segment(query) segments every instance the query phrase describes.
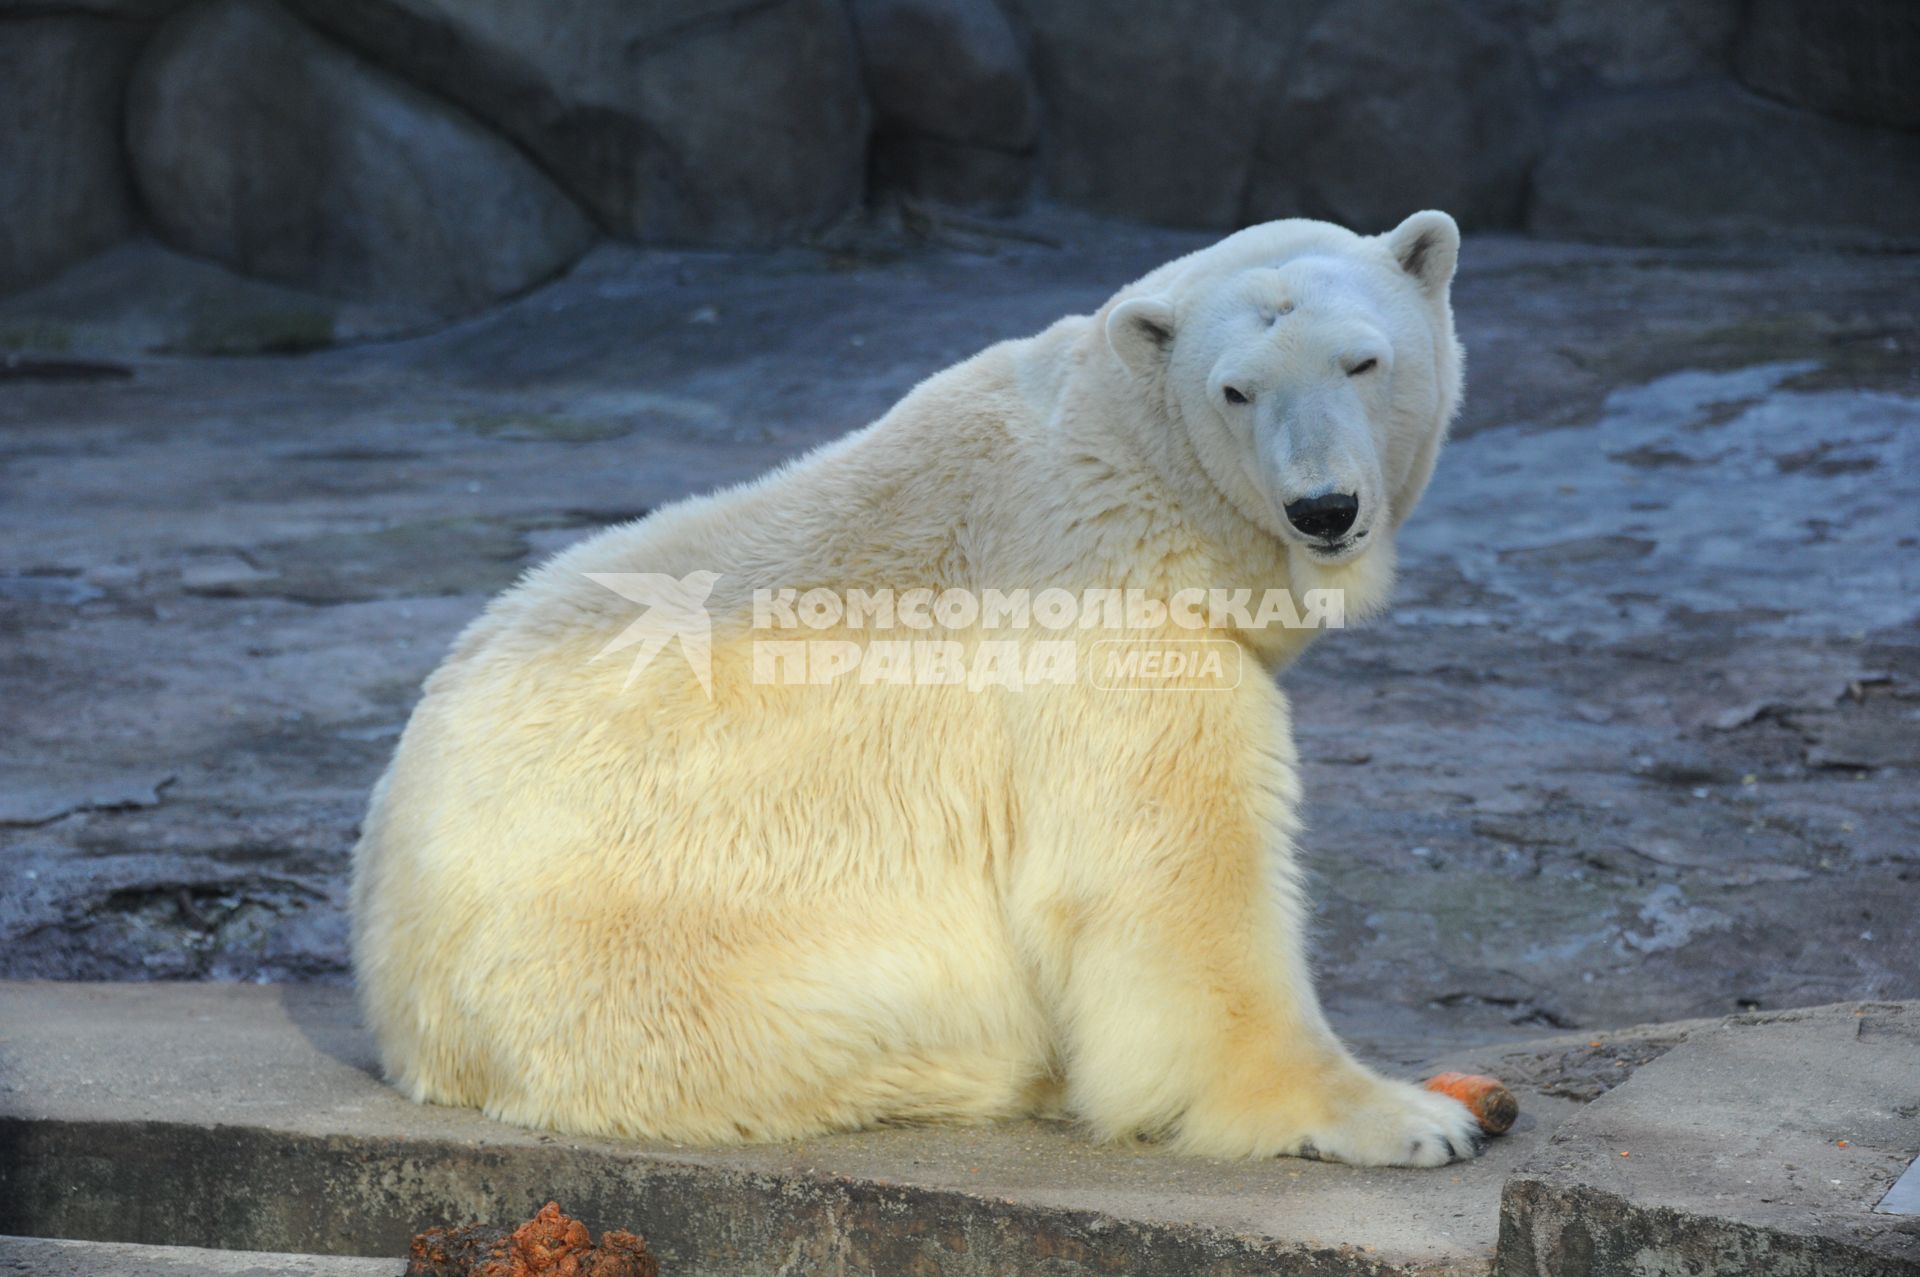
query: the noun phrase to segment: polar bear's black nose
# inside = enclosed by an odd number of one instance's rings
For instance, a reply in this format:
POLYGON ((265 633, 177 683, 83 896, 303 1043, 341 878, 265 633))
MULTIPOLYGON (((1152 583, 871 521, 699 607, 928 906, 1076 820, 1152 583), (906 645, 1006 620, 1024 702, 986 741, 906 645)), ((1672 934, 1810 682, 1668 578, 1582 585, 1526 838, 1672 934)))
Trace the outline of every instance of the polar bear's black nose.
POLYGON ((1330 542, 1336 540, 1351 528, 1357 516, 1359 503, 1354 494, 1330 493, 1298 500, 1285 505, 1286 519, 1299 531, 1310 538, 1330 542))

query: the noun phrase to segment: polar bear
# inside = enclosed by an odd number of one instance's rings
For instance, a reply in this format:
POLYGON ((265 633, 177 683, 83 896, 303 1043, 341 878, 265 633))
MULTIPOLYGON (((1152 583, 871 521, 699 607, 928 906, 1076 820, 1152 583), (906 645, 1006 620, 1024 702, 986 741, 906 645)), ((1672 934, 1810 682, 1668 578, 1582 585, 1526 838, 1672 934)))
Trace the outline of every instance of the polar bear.
POLYGON ((1479 1151, 1473 1118, 1455 1101, 1369 1071, 1337 1040, 1318 1007, 1304 950, 1306 908, 1291 841, 1300 794, 1286 702, 1273 677, 1316 632, 1193 604, 1180 630, 1143 602, 1138 626, 1095 604, 1063 628, 1008 626, 1013 662, 1051 652, 1038 677, 978 677, 989 621, 964 592, 1011 597, 1162 601, 1191 590, 1341 591, 1349 617, 1380 607, 1391 582, 1394 533, 1423 492, 1462 389, 1449 297, 1460 237, 1450 217, 1428 210, 1375 238, 1305 219, 1259 225, 1153 271, 1102 306, 933 375, 876 423, 753 482, 670 506, 566 550, 495 600, 433 676, 375 793, 353 864, 353 945, 359 990, 389 1078, 408 1095, 535 1127, 706 1144, 795 1138, 889 1122, 1071 1116, 1096 1136, 1218 1157, 1310 1156, 1358 1164, 1435 1166, 1479 1151), (839 660, 892 590, 913 645, 960 656, 964 680, 909 658, 876 678, 839 660), (1074 661, 1163 641, 1209 645, 1236 670, 1116 684, 1074 661), (788 661, 796 635, 830 653, 829 668, 788 661))

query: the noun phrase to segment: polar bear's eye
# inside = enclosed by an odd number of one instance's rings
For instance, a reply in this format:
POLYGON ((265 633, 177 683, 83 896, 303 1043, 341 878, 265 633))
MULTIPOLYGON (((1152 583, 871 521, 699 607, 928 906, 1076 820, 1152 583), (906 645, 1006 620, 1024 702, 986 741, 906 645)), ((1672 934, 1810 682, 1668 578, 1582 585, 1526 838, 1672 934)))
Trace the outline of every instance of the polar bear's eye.
POLYGON ((1232 404, 1243 405, 1249 402, 1249 397, 1234 386, 1224 386, 1222 392, 1227 401, 1232 404))
POLYGON ((1377 366, 1378 360, 1374 358, 1368 358, 1349 370, 1349 376, 1359 376, 1371 371, 1377 366))

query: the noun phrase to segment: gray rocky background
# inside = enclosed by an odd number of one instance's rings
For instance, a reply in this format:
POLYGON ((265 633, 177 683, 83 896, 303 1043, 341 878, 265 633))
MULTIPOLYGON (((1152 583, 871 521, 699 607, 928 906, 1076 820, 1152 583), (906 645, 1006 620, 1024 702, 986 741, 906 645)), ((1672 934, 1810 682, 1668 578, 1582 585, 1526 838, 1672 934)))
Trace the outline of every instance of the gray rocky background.
POLYGON ((1375 1049, 1426 1059, 1436 1044, 1855 998, 1920 997, 1920 254, 1920 7, 1900 0, 1200 0, 1113 4, 1081 0, 683 0, 0 0, 0 465, 0 976, 344 980, 346 859, 366 797, 426 674, 490 593, 571 540, 680 496, 743 478, 873 418, 921 378, 995 340, 1027 334, 1243 221, 1304 212, 1376 230, 1425 205, 1451 208, 1470 229, 1455 301, 1471 359, 1468 410, 1403 543, 1402 589, 1387 620, 1322 642, 1288 676, 1306 768, 1322 980, 1337 1016, 1375 1049))
POLYGON ((140 230, 178 249, 258 278, 359 302, 408 303, 433 316, 468 313, 557 276, 598 238, 674 246, 766 246, 842 238, 871 208, 930 203, 1007 213, 1044 201, 1162 225, 1217 229, 1298 213, 1377 230, 1419 206, 1447 207, 1471 230, 1525 229, 1600 242, 1712 243, 1734 237, 1874 249, 1920 247, 1920 6, 1902 0, 716 0, 0 0, 0 82, 12 91, 0 128, 0 291, 32 285, 140 230))

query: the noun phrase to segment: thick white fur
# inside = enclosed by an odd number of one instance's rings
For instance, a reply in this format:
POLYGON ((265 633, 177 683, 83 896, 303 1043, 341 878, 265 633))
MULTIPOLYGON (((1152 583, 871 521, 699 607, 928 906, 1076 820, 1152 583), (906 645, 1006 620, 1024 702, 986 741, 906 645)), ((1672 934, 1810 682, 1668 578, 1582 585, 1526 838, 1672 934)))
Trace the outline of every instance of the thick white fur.
POLYGON ((1156 271, 1103 306, 931 377, 877 423, 759 480, 608 530, 549 562, 493 603, 432 678, 373 801, 354 863, 354 948, 360 991, 389 1075, 407 1094, 528 1125, 705 1143, 792 1138, 900 1119, 973 1121, 1064 1111, 1104 1138, 1152 1138, 1189 1153, 1237 1157, 1300 1153, 1365 1164, 1436 1165, 1469 1151, 1473 1123, 1461 1105, 1362 1068, 1324 1023, 1303 953, 1306 911, 1290 841, 1299 795, 1286 701, 1270 676, 1312 637, 1304 631, 1220 631, 1254 659, 1233 693, 1153 694, 1047 687, 766 686, 751 680, 748 630, 755 587, 1109 588, 1346 588, 1349 616, 1379 606, 1391 583, 1391 532, 1417 499, 1458 399, 1462 370, 1447 297, 1459 237, 1445 214, 1422 213, 1380 238, 1302 220, 1259 225, 1156 271), (712 699, 671 647, 628 684, 627 657, 594 658, 638 611, 585 572, 714 573, 712 699), (1349 553, 1317 556, 1275 519, 1295 487, 1363 480, 1369 538, 1349 553), (1218 394, 1229 376, 1255 390, 1239 416, 1218 394), (1365 385, 1343 368, 1363 353, 1382 360, 1365 385))

